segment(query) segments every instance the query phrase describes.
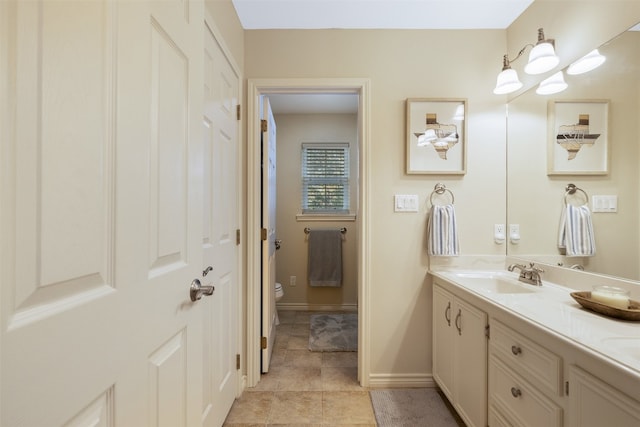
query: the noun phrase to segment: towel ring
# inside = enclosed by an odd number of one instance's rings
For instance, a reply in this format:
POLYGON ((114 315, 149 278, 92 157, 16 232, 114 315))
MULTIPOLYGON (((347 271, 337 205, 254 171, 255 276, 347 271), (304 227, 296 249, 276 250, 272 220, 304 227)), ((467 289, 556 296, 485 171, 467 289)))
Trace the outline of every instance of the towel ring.
POLYGON ((453 204, 455 199, 454 195, 451 190, 445 187, 445 185, 441 183, 437 183, 434 188, 430 196, 430 202, 433 206, 433 198, 435 194, 441 195, 447 192, 450 194, 451 198, 451 204, 453 204))
POLYGON ((564 197, 564 201, 566 205, 567 201, 567 197, 570 195, 574 195, 577 191, 581 192, 584 196, 586 200, 585 203, 589 203, 589 198, 587 193, 582 189, 578 187, 574 184, 570 183, 565 188, 566 191, 564 197))

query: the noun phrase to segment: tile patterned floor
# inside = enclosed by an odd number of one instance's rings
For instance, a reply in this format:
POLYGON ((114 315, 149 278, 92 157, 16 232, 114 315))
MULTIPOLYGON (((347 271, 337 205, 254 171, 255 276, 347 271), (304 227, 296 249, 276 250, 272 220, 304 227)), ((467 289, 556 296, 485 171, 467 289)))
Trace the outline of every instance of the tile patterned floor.
POLYGON ((280 323, 277 330, 276 340, 270 372, 263 375, 257 387, 248 389, 234 403, 224 425, 230 427, 284 426, 316 426, 320 427, 343 426, 375 427, 376 423, 369 392, 357 383, 357 352, 332 352, 328 353, 310 352, 308 348, 310 312, 290 311, 279 311, 280 323))

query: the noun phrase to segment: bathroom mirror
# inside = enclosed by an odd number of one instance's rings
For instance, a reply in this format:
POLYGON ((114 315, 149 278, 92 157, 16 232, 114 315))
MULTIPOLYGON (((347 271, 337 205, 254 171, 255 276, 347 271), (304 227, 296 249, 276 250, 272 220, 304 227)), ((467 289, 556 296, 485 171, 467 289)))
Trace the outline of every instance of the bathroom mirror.
MULTIPOLYGON (((636 280, 640 279, 640 102, 640 31, 626 31, 598 49, 607 59, 601 67, 584 74, 564 76, 569 88, 555 95, 543 96, 536 94, 535 87, 510 101, 507 106, 507 232, 511 235, 512 225, 518 224, 519 239, 508 237, 507 255, 520 257, 541 263, 578 268, 590 272, 636 280), (574 173, 548 174, 548 139, 556 137, 548 128, 548 122, 554 118, 549 113, 557 102, 608 102, 608 172, 604 174, 574 173), (595 235, 596 255, 589 257, 565 257, 557 246, 561 212, 566 202, 579 206, 586 202, 587 195, 595 235), (566 195, 567 184, 573 184, 584 191, 566 195), (612 200, 616 201, 615 213, 612 200)), ((590 147, 585 144, 579 149, 589 154, 590 147)))

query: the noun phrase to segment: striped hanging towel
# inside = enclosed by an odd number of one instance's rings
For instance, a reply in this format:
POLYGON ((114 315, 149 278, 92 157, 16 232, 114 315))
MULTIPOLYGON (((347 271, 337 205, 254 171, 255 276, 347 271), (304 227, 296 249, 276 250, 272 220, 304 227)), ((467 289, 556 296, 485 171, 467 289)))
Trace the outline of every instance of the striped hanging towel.
POLYGON ((578 257, 595 256, 596 251, 594 234, 590 210, 586 204, 581 206, 574 206, 568 203, 562 211, 559 233, 558 245, 560 249, 566 249, 566 256, 571 257, 578 257))
POLYGON ((453 204, 439 206, 435 205, 432 206, 429 218, 428 229, 428 254, 434 256, 459 256, 459 246, 455 210, 453 204))

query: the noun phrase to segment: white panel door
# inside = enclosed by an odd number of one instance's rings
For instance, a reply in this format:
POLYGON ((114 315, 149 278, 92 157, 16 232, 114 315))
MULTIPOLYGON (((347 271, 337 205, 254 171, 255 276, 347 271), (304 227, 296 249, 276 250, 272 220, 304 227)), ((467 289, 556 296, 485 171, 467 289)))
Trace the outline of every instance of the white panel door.
POLYGON ((201 186, 203 3, 176 0, 146 1, 4 1, 0 11, 0 34, 9 48, 0 51, 2 127, 0 198, 1 320, 1 426, 119 425, 124 426, 196 426, 201 424, 202 380, 202 307, 189 299, 189 285, 202 271, 202 190, 201 186))
POLYGON ((268 372, 276 335, 276 311, 275 292, 276 270, 276 153, 276 124, 271 110, 269 101, 267 97, 263 97, 261 115, 263 122, 267 122, 267 130, 262 133, 262 227, 266 232, 266 237, 262 242, 262 339, 264 344, 262 351, 262 373, 268 372))
POLYGON ((204 71, 204 82, 205 106, 203 123, 204 131, 204 222, 202 242, 204 255, 204 271, 210 270, 202 280, 204 284, 215 286, 215 292, 205 303, 203 332, 204 352, 203 364, 204 396, 202 412, 203 424, 207 426, 221 426, 235 398, 237 389, 236 356, 239 352, 237 339, 238 333, 239 281, 238 264, 240 247, 235 234, 239 228, 239 182, 238 170, 239 122, 236 114, 239 92, 239 79, 211 32, 206 27, 205 32, 204 71))

